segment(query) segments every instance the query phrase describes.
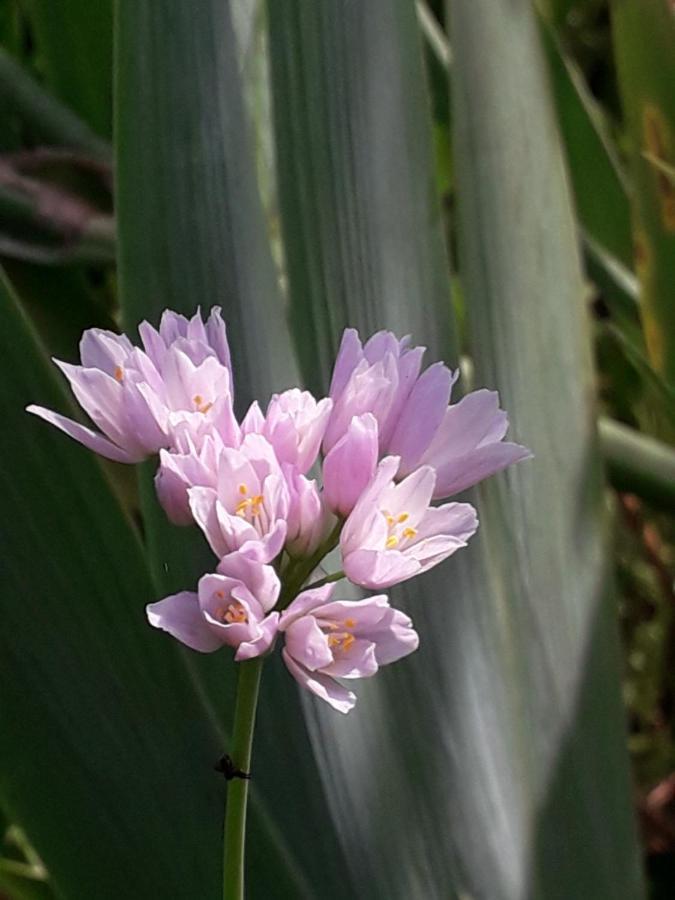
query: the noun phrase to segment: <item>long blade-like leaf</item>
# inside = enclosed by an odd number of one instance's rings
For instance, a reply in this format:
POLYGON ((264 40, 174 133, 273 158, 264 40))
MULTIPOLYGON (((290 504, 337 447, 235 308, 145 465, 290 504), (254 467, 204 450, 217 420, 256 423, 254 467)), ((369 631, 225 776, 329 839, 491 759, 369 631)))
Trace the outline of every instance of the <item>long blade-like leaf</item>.
MULTIPOLYGON (((294 365, 255 182, 255 167, 245 117, 228 2, 210 0, 194 5, 175 0, 147 0, 118 4, 116 30, 116 140, 119 265, 122 309, 129 327, 145 317, 155 321, 165 306, 191 315, 197 306, 223 305, 232 350, 236 401, 241 412, 254 397, 262 401, 293 382, 294 365)), ((316 822, 325 822, 325 843, 335 843, 292 681, 276 660, 266 663, 254 753, 254 808, 260 811, 249 840, 248 863, 252 896, 272 896, 289 877, 294 897, 310 895, 309 885, 342 884, 340 851, 326 863, 313 849, 316 822), (265 858, 257 836, 262 830, 278 843, 276 856, 265 858)), ((199 577, 217 564, 196 530, 171 528, 157 505, 148 477, 143 484, 144 514, 155 578, 165 591, 192 588, 199 577)), ((220 719, 229 722, 237 668, 225 651, 207 660, 191 653, 191 665, 206 688, 220 719)))
POLYGON ((113 0, 63 0, 56 4, 48 0, 26 0, 25 5, 38 55, 38 64, 43 70, 50 88, 63 101, 88 123, 98 135, 109 138, 111 131, 112 56, 112 12, 113 0))
POLYGON ((0 288, 0 331, 5 368, 1 386, 3 418, 0 484, 4 503, 0 527, 3 553, 0 599, 3 627, 0 631, 0 801, 12 820, 24 827, 49 870, 58 896, 72 900, 111 897, 144 898, 156 892, 175 897, 212 896, 217 888, 217 868, 210 863, 219 846, 218 810, 224 790, 210 769, 221 748, 190 683, 177 648, 158 641, 146 626, 143 605, 154 596, 139 544, 93 457, 23 411, 34 400, 62 409, 65 401, 27 324, 4 284, 0 288))
MULTIPOLYGON (((653 366, 671 385, 675 385, 675 305, 672 300, 673 281, 675 277, 675 17, 670 4, 649 0, 640 3, 634 0, 612 3, 614 42, 635 186, 632 196, 636 266, 641 292, 641 311, 648 351, 653 366)), ((672 437, 672 427, 664 426, 664 433, 672 437)))
MULTIPOLYGON (((613 896, 611 892, 583 894, 583 886, 617 887, 617 896, 635 896, 637 881, 626 791, 622 725, 617 696, 615 648, 602 621, 596 644, 595 686, 580 696, 597 714, 597 732, 576 730, 573 714, 595 610, 595 587, 603 572, 597 507, 579 509, 583 540, 589 539, 577 592, 558 563, 575 540, 570 498, 555 512, 553 523, 566 529, 559 558, 552 547, 562 535, 548 532, 538 516, 518 525, 538 528, 536 561, 526 555, 525 531, 519 531, 519 579, 540 578, 545 560, 555 561, 543 600, 547 616, 538 615, 533 594, 515 595, 494 542, 478 537, 468 552, 404 589, 392 592, 395 602, 405 601, 422 636, 420 653, 358 686, 359 706, 345 721, 307 701, 308 718, 350 865, 367 897, 449 897, 454 889, 476 897, 511 898, 526 896, 613 896), (561 801, 562 782, 548 793, 562 759, 588 754, 594 739, 601 743, 613 786, 597 800, 587 772, 571 781, 579 808, 576 860, 563 856, 564 883, 539 870, 549 839, 555 828, 576 828, 571 807, 561 801), (603 801, 613 822, 602 836, 603 845, 623 852, 624 869, 612 881, 604 865, 595 879, 593 858, 581 848, 593 836, 603 801), (586 640, 582 649, 563 644, 560 653, 550 653, 553 633, 563 637, 575 623, 586 640), (538 637, 530 628, 542 620, 551 628, 537 666, 538 637), (527 728, 547 734, 546 753, 533 764, 535 742, 527 728), (526 681, 529 670, 546 676, 538 687, 526 681), (570 606, 578 599, 578 620, 571 619, 570 606)), ((367 332, 386 325, 409 332, 454 364, 455 350, 448 336, 447 278, 432 183, 428 116, 412 4, 402 0, 374 4, 302 3, 268 4, 281 208, 296 335, 305 347, 304 367, 320 369, 314 382, 325 385, 330 358, 342 326, 355 325, 367 332)), ((550 123, 550 107, 541 92, 542 64, 531 18, 501 9, 500 36, 513 43, 513 69, 528 76, 521 60, 533 53, 535 93, 550 123)), ((576 424, 570 438, 577 442, 562 485, 571 489, 573 477, 593 478, 580 459, 589 446, 589 415, 576 388, 568 409, 576 424)), ((546 423, 539 407, 536 415, 516 420, 518 437, 538 443, 546 423)), ((556 358, 558 375, 573 380, 581 340, 573 335, 571 357, 556 358)), ((541 164, 554 184, 558 205, 567 204, 558 148, 557 165, 541 164)), ((500 494, 503 510, 520 510, 523 500, 508 489, 521 481, 501 480, 500 494)), ((578 283, 576 256, 567 237, 559 258, 570 257, 564 284, 578 283)), ((486 49, 474 47, 475 65, 487 67, 486 49)), ((521 516, 533 516, 531 483, 521 516)), ((490 387, 508 382, 501 369, 491 374, 490 387)), ((544 461, 548 477, 559 455, 544 461)), ((480 20, 490 23, 493 11, 484 9, 480 20)), ((527 402, 519 395, 509 395, 510 404, 527 402)), ((542 218, 536 228, 556 229, 542 218)), ((533 161, 527 153, 514 167, 533 161)), ((542 363, 528 375, 536 381, 542 363)))
MULTIPOLYGON (((513 691, 520 697, 520 747, 525 764, 528 819, 520 840, 523 863, 530 866, 528 895, 633 898, 641 894, 628 782, 614 616, 603 534, 602 498, 591 400, 593 387, 587 323, 584 319, 576 237, 560 143, 552 113, 533 10, 528 0, 455 0, 450 6, 455 60, 454 78, 456 162, 460 192, 459 262, 468 308, 472 349, 478 382, 498 385, 516 429, 532 446, 536 459, 485 486, 482 505, 483 539, 493 565, 493 598, 512 628, 515 657, 513 691)), ((474 872, 473 890, 483 883, 474 872)))

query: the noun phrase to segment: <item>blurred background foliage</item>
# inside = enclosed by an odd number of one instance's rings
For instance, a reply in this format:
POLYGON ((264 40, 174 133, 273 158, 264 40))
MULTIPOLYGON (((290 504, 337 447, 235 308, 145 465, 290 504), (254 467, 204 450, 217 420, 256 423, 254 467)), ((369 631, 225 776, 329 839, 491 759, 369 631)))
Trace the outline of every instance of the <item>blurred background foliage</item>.
MULTIPOLYGON (((354 231, 367 244, 386 210, 387 177, 408 193, 402 212, 418 223, 415 173, 427 166, 424 145, 408 169, 393 166, 379 185, 365 146, 352 171, 341 159, 331 127, 358 130, 360 119, 351 116, 349 85, 331 95, 324 131, 310 128, 324 106, 323 94, 307 94, 305 111, 279 85, 298 87, 307 71, 324 75, 329 93, 334 67, 350 59, 340 43, 322 56, 316 35, 341 34, 342 23, 315 15, 301 2, 263 2, 232 0, 228 17, 225 0, 200 6, 204 32, 234 30, 191 57, 181 50, 180 35, 194 26, 180 17, 180 3, 118 3, 117 51, 127 63, 117 73, 116 129, 126 142, 113 167, 113 4, 105 0, 5 0, 0 5, 0 217, 4 358, 22 360, 34 386, 48 384, 44 353, 72 359, 83 328, 129 326, 167 305, 185 309, 235 296, 226 312, 245 336, 236 352, 242 373, 242 399, 263 393, 271 377, 291 378, 294 364, 281 329, 265 369, 256 363, 257 322, 292 293, 291 318, 300 368, 312 387, 323 383, 340 325, 396 325, 399 306, 354 309, 352 297, 385 288, 399 277, 391 268, 380 279, 376 254, 369 261, 342 244, 341 218, 358 223, 354 231), (162 128, 176 127, 175 96, 185 121, 208 121, 209 177, 195 181, 178 138, 174 156, 162 128), (195 196, 212 211, 205 231, 184 228, 195 196), (347 188, 374 182, 372 208, 351 207, 347 188), (172 66, 173 80, 163 92, 144 79, 153 64, 172 66), (155 168, 165 187, 154 206, 144 203, 145 180, 155 168), (200 71, 202 109, 191 95, 190 64, 200 71), (181 270, 173 248, 189 243, 189 263, 181 270), (274 134, 289 154, 274 161, 274 134), (293 170, 306 151, 305 170, 299 180, 293 170), (332 182, 315 161, 325 153, 332 182), (258 247, 266 227, 271 251, 258 247)), ((537 25, 574 198, 578 241, 583 254, 585 311, 593 336, 600 445, 609 479, 605 498, 613 520, 612 561, 622 645, 622 674, 635 807, 651 897, 671 897, 675 889, 675 189, 675 4, 664 0, 542 0, 536 5, 537 25)), ((441 206, 459 350, 468 359, 471 344, 462 267, 453 79, 452 0, 389 4, 372 3, 373 30, 391 7, 404 11, 391 28, 417 28, 425 62, 433 144, 433 184, 441 206)), ((38 816, 32 831, 9 781, 35 784, 42 772, 1 773, 0 893, 9 898, 124 896, 89 887, 68 890, 67 847, 53 853, 60 872, 55 887, 38 853, 46 832, 38 816)), ((134 522, 148 541, 172 546, 171 571, 150 560, 156 584, 180 587, 201 549, 163 530, 132 470, 104 463, 103 474, 86 471, 97 492, 112 489, 122 507, 110 515, 134 522)), ((424 299, 442 306, 447 289, 437 276, 444 249, 423 231, 413 264, 389 227, 389 253, 400 253, 402 280, 420 260, 421 279, 406 282, 414 306, 424 299)), ((311 896, 319 871, 288 866, 287 884, 274 873, 258 885, 259 896, 311 896)), ((279 808, 290 808, 297 824, 308 807, 325 816, 324 799, 279 788, 279 808)), ((215 665, 188 662, 200 698, 220 676, 215 665)), ((258 815, 270 846, 286 860, 296 852, 267 822, 265 809, 258 815)), ((166 666, 177 680, 184 656, 174 651, 148 665, 166 666)), ((155 763, 188 778, 177 752, 155 763)), ((215 760, 223 736, 203 727, 215 760)), ((410 109, 426 101, 411 80, 410 109)), ((198 779, 193 789, 211 803, 210 789, 198 779)), ((39 748, 44 767, 52 766, 48 744, 39 748)), ((402 38, 402 66, 415 67, 402 38)), ((339 19, 347 7, 331 0, 328 7, 339 19)), ((129 544, 133 565, 141 566, 138 546, 129 544)), ((20 691, 6 706, 19 716, 20 691)), ((17 755, 6 748, 0 759, 13 766, 17 755)), ((336 849, 333 865, 336 879, 343 863, 336 849)), ((269 719, 281 700, 268 696, 269 719)), ((501 888, 487 898, 519 896, 501 888)), ((260 744, 274 747, 272 726, 260 744)), ((298 714, 297 741, 307 740, 298 714)), ((374 888, 352 896, 385 896, 374 888)), ((414 115, 399 127, 416 130, 414 115)), ((121 585, 131 607, 133 587, 121 585)), ((30 440, 47 440, 37 428, 30 440)), ((326 842, 338 840, 328 827, 326 842)))

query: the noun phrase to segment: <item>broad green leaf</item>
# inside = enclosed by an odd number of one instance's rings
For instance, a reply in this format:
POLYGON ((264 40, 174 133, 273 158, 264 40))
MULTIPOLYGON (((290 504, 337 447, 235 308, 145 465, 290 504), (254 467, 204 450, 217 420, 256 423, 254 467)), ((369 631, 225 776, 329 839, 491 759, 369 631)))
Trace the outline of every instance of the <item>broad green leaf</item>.
MULTIPOLYGON (((518 473, 499 479, 500 510, 512 514, 519 527, 516 546, 509 539, 510 527, 478 536, 468 550, 412 584, 391 592, 396 605, 404 602, 421 634, 420 651, 358 686, 358 708, 344 720, 306 699, 308 721, 351 871, 367 897, 448 897, 454 895, 496 898, 638 895, 614 635, 593 591, 603 574, 597 484, 586 507, 572 508, 593 477, 581 456, 591 449, 587 394, 576 384, 581 338, 572 331, 570 355, 554 354, 550 377, 540 378, 549 363, 516 345, 499 353, 515 367, 527 359, 526 377, 552 391, 545 411, 511 392, 507 372, 482 372, 480 386, 506 387, 506 404, 514 412, 515 436, 544 453, 543 470, 524 463, 518 473), (550 387, 555 373, 572 393, 562 409, 573 416, 568 440, 554 456, 547 454, 546 428, 559 397, 550 387), (560 564, 571 563, 574 540, 586 548, 578 586, 560 564), (575 850, 560 847, 560 861, 547 855, 557 828, 575 850), (516 576, 504 569, 504 553, 512 551, 517 562, 516 576), (535 483, 551 525, 532 504, 535 483), (616 848, 621 856, 612 875, 606 865, 616 848), (517 404, 531 406, 536 415, 517 416, 517 404), (595 653, 593 673, 585 673, 586 654, 595 653), (540 581, 547 562, 553 564, 544 590, 540 581), (538 598, 528 588, 529 577, 541 588, 538 598)), ((401 0, 367 4, 268 2, 280 200, 295 336, 304 351, 303 364, 316 385, 324 385, 341 327, 354 324, 365 333, 387 325, 430 345, 433 353, 456 365, 456 353, 449 327, 448 281, 433 183, 428 110, 412 3, 401 0)), ((521 142, 509 157, 515 170, 533 166, 537 185, 522 181, 517 195, 509 178, 511 206, 499 216, 505 242, 522 213, 531 243, 547 260, 569 209, 534 22, 523 4, 497 4, 476 17, 492 29, 494 47, 473 42, 471 54, 463 47, 459 84, 471 100, 466 62, 510 85, 504 104, 516 103, 509 79, 522 78, 519 117, 536 103, 510 138, 521 142), (555 205, 534 224, 526 209, 548 177, 555 205), (507 49, 512 58, 508 72, 500 69, 507 49)), ((576 257, 568 226, 559 255, 567 261, 558 298, 580 285, 576 257)), ((525 283, 528 313, 540 327, 552 305, 540 275, 536 297, 525 283)), ((503 153, 499 140, 480 140, 470 149, 475 159, 503 153)), ((463 33, 469 3, 457 15, 452 44, 458 47, 472 35, 463 33)), ((490 122, 508 123, 516 108, 490 105, 490 122)), ((576 313, 565 306, 545 331, 574 321, 576 313)), ((476 361, 483 365, 475 332, 476 361)), ((521 265, 516 251, 511 268, 521 265)))
POLYGON ((428 131, 428 98, 420 67, 420 50, 415 18, 409 3, 346 4, 333 1, 311 5, 293 0, 287 3, 268 2, 270 46, 280 202, 290 294, 291 321, 305 380, 314 390, 326 389, 330 367, 344 326, 358 324, 367 332, 386 326, 418 335, 429 309, 437 314, 433 353, 450 346, 449 291, 428 131), (404 26, 412 31, 408 37, 394 37, 404 26), (400 109, 405 109, 410 121, 400 122, 400 109))
POLYGON ((22 826, 49 870, 56 894, 69 900, 115 897, 143 898, 157 894, 175 897, 217 896, 218 871, 210 862, 219 852, 220 830, 217 813, 225 791, 210 768, 223 748, 188 677, 177 647, 159 640, 145 622, 144 604, 155 598, 138 539, 120 509, 93 456, 23 410, 30 401, 64 409, 64 392, 57 388, 48 363, 5 283, 0 288, 0 330, 4 368, 1 390, 3 415, 0 484, 4 501, 0 535, 4 549, 0 597, 3 625, 0 635, 0 803, 12 821, 22 826))
POLYGON ((625 176, 621 169, 617 152, 612 144, 607 123, 597 101, 592 96, 578 67, 565 53, 551 26, 543 25, 541 31, 551 74, 551 81, 558 119, 563 138, 578 215, 585 231, 593 240, 625 265, 632 263, 632 241, 629 203, 625 176))
POLYGON ((610 419, 602 419, 599 424, 599 432, 610 478, 617 490, 627 491, 640 497, 656 508, 666 510, 671 512, 675 511, 675 451, 668 445, 610 419))
POLYGON ((672 287, 675 280, 675 184, 667 172, 675 166, 675 15, 672 5, 660 0, 623 0, 612 4, 612 22, 619 80, 630 147, 634 185, 633 208, 636 267, 641 289, 641 308, 647 346, 653 366, 668 382, 675 385, 675 306, 672 301, 672 287))
MULTIPOLYGON (((117 4, 115 100, 117 197, 120 295, 124 320, 129 329, 144 317, 156 322, 165 306, 191 315, 199 304, 205 313, 211 305, 222 305, 232 350, 237 407, 241 413, 254 397, 265 403, 270 394, 293 384, 294 365, 255 181, 255 165, 248 134, 228 3, 212 0, 192 6, 176 0, 117 4)), ((292 680, 277 658, 266 663, 254 752, 254 808, 265 810, 251 830, 247 855, 251 896, 283 896, 283 884, 290 882, 288 896, 310 896, 333 883, 342 892, 344 863, 339 848, 325 857, 315 851, 317 822, 328 847, 336 843, 292 680), (274 853, 265 855, 259 836, 263 832, 278 842, 274 853)), ((152 466, 147 465, 142 488, 144 517, 152 566, 161 591, 192 588, 200 576, 216 567, 215 559, 196 530, 171 528, 159 508, 150 484, 152 466)), ((237 668, 228 652, 208 658, 189 653, 190 667, 226 728, 229 721, 237 668)), ((220 867, 220 854, 211 863, 220 867)))
POLYGON ((110 137, 112 118, 112 14, 113 0, 50 0, 24 0, 25 10, 32 26, 38 66, 44 72, 48 87, 69 107, 78 115, 101 137, 110 137))
MULTIPOLYGON (((593 390, 588 328, 584 315, 575 226, 571 211, 560 143, 547 90, 542 53, 531 4, 523 0, 455 0, 450 6, 456 60, 453 75, 456 166, 460 188, 459 265, 465 291, 477 383, 498 386, 516 432, 532 447, 536 459, 487 484, 480 493, 484 543, 492 563, 493 601, 512 633, 514 660, 509 687, 521 710, 515 726, 519 743, 520 792, 525 813, 518 842, 520 880, 529 896, 635 898, 641 891, 627 768, 612 590, 604 541, 603 504, 591 399, 593 390)), ((491 892, 476 872, 469 890, 494 896, 518 896, 513 887, 491 892)))
POLYGON ((70 109, 56 99, 36 82, 26 70, 4 50, 0 48, 0 107, 5 119, 4 128, 16 118, 23 129, 27 129, 34 140, 44 144, 68 147, 84 151, 94 157, 106 160, 110 158, 110 149, 107 143, 94 133, 91 128, 70 109))
MULTIPOLYGON (((457 364, 456 342, 451 329, 449 286, 434 179, 429 110, 413 4, 392 0, 375 4, 307 3, 297 0, 278 5, 268 2, 271 68, 282 223, 295 330, 307 376, 320 390, 327 386, 334 352, 344 326, 357 326, 364 335, 386 325, 429 345, 432 356, 457 364)), ((498 736, 497 755, 504 741, 498 721, 510 715, 505 703, 484 708, 465 662, 474 660, 476 642, 464 627, 466 619, 477 620, 471 593, 479 579, 478 597, 487 595, 478 544, 469 553, 410 585, 391 591, 394 604, 407 606, 421 634, 422 648, 416 655, 357 685, 358 706, 346 719, 306 697, 304 707, 352 877, 364 898, 452 897, 458 884, 452 831, 474 834, 474 824, 461 819, 455 802, 461 767, 485 753, 486 722, 498 736)), ((482 830, 479 853, 484 865, 485 847, 506 832, 503 817, 482 830)))

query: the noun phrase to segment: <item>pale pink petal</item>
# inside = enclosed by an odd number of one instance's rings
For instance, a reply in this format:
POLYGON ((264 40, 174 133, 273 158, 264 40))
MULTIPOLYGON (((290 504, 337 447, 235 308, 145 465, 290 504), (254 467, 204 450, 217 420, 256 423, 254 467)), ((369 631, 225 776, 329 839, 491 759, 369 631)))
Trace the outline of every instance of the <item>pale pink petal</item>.
POLYGON ((333 371, 329 394, 333 398, 341 394, 354 369, 363 357, 362 345, 357 330, 349 328, 343 332, 340 346, 337 355, 333 371))
POLYGON ((212 488, 194 487, 188 490, 189 503, 192 514, 196 522, 202 530, 216 556, 221 557, 225 556, 231 549, 224 540, 218 519, 216 506, 217 502, 217 494, 212 488))
POLYGON ((368 633, 368 637, 375 643, 375 654, 377 662, 380 666, 392 663, 408 655, 416 650, 419 644, 419 637, 413 628, 411 619, 401 611, 389 608, 386 612, 377 627, 368 633))
POLYGON ((328 665, 322 667, 322 672, 332 677, 351 678, 372 677, 378 670, 378 664, 375 651, 375 645, 369 640, 356 638, 345 652, 335 651, 333 662, 328 665))
POLYGON ((235 655, 235 660, 237 662, 263 655, 271 649, 274 643, 278 629, 279 612, 271 612, 260 624, 261 635, 257 640, 241 643, 235 655))
POLYGON ((282 614, 278 630, 283 631, 296 620, 311 613, 312 611, 326 603, 332 594, 335 588, 335 584, 328 584, 321 587, 303 591, 297 596, 282 614))
POLYGON ((411 525, 416 525, 425 513, 431 500, 436 480, 436 473, 430 466, 422 466, 409 475, 401 483, 389 485, 381 492, 379 500, 380 508, 396 513, 408 513, 411 525))
POLYGON ((222 558, 218 566, 218 572, 222 575, 242 581, 256 598, 263 611, 267 612, 275 606, 280 592, 280 581, 273 567, 262 563, 259 555, 249 550, 244 549, 229 554, 222 558))
POLYGON ((133 463, 138 462, 144 458, 145 454, 134 455, 113 444, 108 438, 70 419, 50 410, 34 405, 26 407, 26 411, 37 416, 58 428, 66 434, 89 449, 110 460, 122 463, 133 463))
POLYGON ((310 671, 321 669, 331 664, 334 657, 329 648, 327 639, 313 616, 305 616, 294 621, 285 627, 285 644, 286 652, 305 668, 310 671))
POLYGON ((232 367, 231 364, 230 351, 227 337, 226 326, 221 315, 221 307, 214 306, 211 311, 205 327, 206 331, 207 342, 214 351, 221 364, 225 366, 231 371, 232 367))
POLYGON ((241 423, 241 428, 242 434, 254 433, 261 434, 265 423, 265 418, 257 401, 253 401, 248 410, 241 423))
POLYGON ((348 517, 343 528, 340 539, 340 545, 343 556, 367 544, 374 542, 384 545, 386 537, 386 524, 380 510, 380 496, 385 488, 392 480, 399 466, 399 457, 386 457, 379 464, 375 474, 357 502, 354 508, 348 517))
POLYGON ((354 583, 370 589, 385 588, 406 580, 418 574, 421 570, 421 565, 417 560, 396 550, 366 550, 354 550, 343 557, 343 569, 348 579, 354 583))
POLYGON ((138 331, 146 353, 156 367, 160 367, 166 351, 166 345, 159 333, 149 322, 143 320, 138 327, 138 331))
POLYGON ((98 427, 102 431, 114 442, 121 446, 125 444, 125 437, 123 425, 122 387, 119 382, 99 369, 85 369, 54 359, 54 363, 59 367, 68 380, 71 388, 79 404, 98 427))
POLYGON ((299 684, 326 702, 339 712, 346 713, 352 709, 356 702, 356 696, 330 677, 317 672, 310 672, 297 664, 284 648, 282 655, 285 663, 290 672, 299 684))
POLYGON ((388 452, 401 456, 401 469, 408 472, 416 465, 431 442, 442 421, 448 405, 452 384, 456 378, 443 363, 436 363, 430 367, 417 379, 402 408, 392 435, 387 444, 388 452))
POLYGON ((527 447, 505 441, 480 447, 463 457, 452 459, 444 463, 441 462, 437 471, 437 481, 434 493, 434 499, 441 499, 460 492, 517 462, 532 458, 533 454, 527 447))
POLYGON ((315 610, 314 615, 322 622, 331 622, 340 623, 348 619, 355 623, 351 626, 355 634, 366 635, 381 621, 389 608, 387 595, 377 595, 356 601, 336 600, 322 605, 320 609, 315 610))
POLYGON ((212 652, 220 648, 224 644, 211 629, 202 615, 196 593, 184 591, 166 598, 158 602, 146 606, 147 617, 151 625, 167 632, 190 648, 205 653, 212 652))
POLYGON ((118 367, 123 370, 127 357, 134 349, 127 336, 98 328, 85 330, 82 336, 79 347, 82 366, 86 368, 95 368, 99 369, 113 377, 118 367))
POLYGON ((358 417, 353 417, 347 431, 332 448, 324 460, 322 472, 325 499, 329 507, 343 516, 349 515, 357 501, 370 481, 376 469, 378 456, 378 430, 377 421, 372 414, 368 413, 358 417))

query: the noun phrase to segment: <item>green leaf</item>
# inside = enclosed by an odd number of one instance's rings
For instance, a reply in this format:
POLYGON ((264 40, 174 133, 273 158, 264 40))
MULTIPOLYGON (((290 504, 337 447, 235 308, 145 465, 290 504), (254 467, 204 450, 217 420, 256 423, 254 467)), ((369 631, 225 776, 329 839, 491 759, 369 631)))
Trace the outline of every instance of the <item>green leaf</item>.
POLYGON ((675 278, 675 186, 668 173, 675 165, 675 18, 671 4, 650 0, 646 2, 623 0, 612 5, 612 19, 615 50, 634 180, 633 207, 637 273, 640 280, 642 316, 647 346, 653 366, 671 385, 675 385, 675 306, 672 301, 672 288, 675 278))
POLYGON ((305 380, 313 390, 327 389, 329 371, 344 327, 357 323, 368 332, 384 326, 418 335, 431 310, 436 322, 432 354, 450 345, 449 298, 439 204, 435 189, 428 120, 429 100, 422 76, 416 20, 408 3, 348 4, 333 2, 310 4, 293 1, 285 3, 268 2, 269 32, 279 188, 293 332, 305 380), (412 33, 406 38, 397 36, 403 20, 412 33), (406 122, 401 122, 401 108, 406 110, 406 122))
POLYGON ((28 128, 33 139, 45 144, 68 147, 82 150, 98 159, 109 160, 111 147, 99 137, 70 109, 58 101, 46 91, 4 50, 0 48, 0 102, 4 116, 16 118, 24 128, 28 128))
MULTIPOLYGON (((222 304, 232 350, 236 399, 240 413, 254 397, 263 402, 272 392, 293 384, 295 369, 257 190, 228 4, 217 0, 191 5, 175 0, 117 4, 116 33, 115 118, 120 299, 125 323, 129 328, 145 317, 156 323, 165 306, 191 315, 200 303, 205 313, 212 304, 222 304)), ((334 837, 298 703, 296 687, 278 658, 265 664, 253 762, 253 809, 265 811, 253 821, 246 852, 251 896, 310 896, 334 883, 338 895, 344 888, 344 862, 334 837), (322 856, 314 849, 318 822, 329 851, 322 856)), ((147 464, 142 487, 144 519, 151 563, 159 590, 193 589, 200 575, 212 570, 217 562, 196 530, 169 527, 150 486, 151 464, 147 464)), ((237 668, 228 652, 208 658, 189 653, 191 670, 225 725, 229 722, 237 668)), ((205 807, 203 814, 213 818, 213 810, 205 807)), ((214 813, 220 823, 223 811, 214 813)), ((220 854, 211 863, 220 865, 220 854)))
MULTIPOLYGON (((516 870, 529 895, 634 898, 641 890, 628 778, 615 623, 604 538, 603 505, 591 398, 593 390, 588 328, 585 318, 575 227, 534 14, 527 0, 455 0, 450 8, 456 63, 453 73, 456 162, 460 192, 459 264, 466 296, 477 384, 497 385, 516 432, 534 451, 535 459, 488 483, 481 492, 483 543, 492 562, 493 602, 511 636, 512 660, 505 684, 520 714, 512 723, 519 756, 512 770, 523 811, 516 870), (536 831, 529 849, 528 827, 536 831)), ((479 873, 474 873, 473 892, 490 892, 479 873)))
POLYGON ((541 31, 551 74, 551 82, 578 214, 584 230, 599 245, 625 265, 632 264, 632 244, 630 210, 625 176, 621 169, 617 152, 610 138, 608 124, 598 103, 592 96, 577 65, 565 53, 551 26, 543 25, 541 31))
MULTIPOLYGON (((490 132, 460 136, 462 173, 457 183, 464 200, 475 191, 477 165, 500 200, 480 220, 503 236, 498 251, 509 313, 495 323, 496 289, 491 279, 480 301, 471 275, 464 284, 472 321, 471 336, 482 385, 505 387, 506 405, 514 414, 516 438, 533 443, 543 458, 495 481, 499 500, 486 505, 487 526, 467 550, 426 576, 391 592, 395 605, 405 604, 422 636, 419 653, 358 686, 359 704, 345 721, 306 697, 306 715, 352 875, 374 895, 390 898, 468 896, 498 898, 572 896, 635 897, 640 893, 628 791, 615 636, 597 588, 604 575, 596 459, 592 462, 592 421, 576 366, 589 360, 579 330, 580 280, 561 160, 532 13, 523 4, 454 2, 453 45, 462 51, 456 74, 464 130, 468 107, 490 132), (522 270, 524 298, 516 298, 502 251, 514 232, 519 238, 510 255, 510 274, 522 270), (519 341, 510 321, 516 310, 533 321, 519 341), (554 861, 550 851, 556 830, 568 844, 554 861), (551 421, 556 435, 568 429, 558 449, 548 446, 551 421), (498 180, 489 166, 505 159, 505 144, 511 148, 498 180), (497 355, 500 369, 486 373, 486 356, 497 355), (505 85, 497 103, 485 86, 505 85), (526 381, 534 382, 535 398, 520 393, 526 381), (511 517, 496 532, 495 512, 511 517), (556 377, 571 395, 560 400, 556 377), (507 362, 519 375, 515 391, 507 362)), ((456 364, 437 199, 434 195, 429 115, 412 3, 400 0, 368 4, 268 2, 280 200, 295 333, 311 383, 325 387, 334 348, 345 324, 367 333, 387 325, 431 347, 432 355, 456 364)), ((494 272, 487 248, 480 271, 494 272)))
POLYGON ((48 869, 57 894, 70 900, 111 897, 145 898, 156 892, 173 897, 216 896, 220 834, 218 811, 225 790, 211 770, 222 746, 190 681, 177 646, 160 638, 146 623, 143 605, 155 597, 137 536, 122 513, 93 456, 24 411, 26 404, 35 401, 63 410, 64 398, 26 321, 4 283, 0 287, 0 331, 5 371, 1 386, 3 415, 0 482, 4 505, 0 530, 4 559, 1 580, 0 678, 4 687, 0 711, 0 802, 11 820, 24 828, 48 869))
POLYGON ((120 286, 125 323, 129 329, 145 317, 155 322, 164 307, 192 314, 199 303, 205 311, 217 303, 226 308, 238 388, 238 405, 241 411, 253 397, 264 400, 272 385, 278 390, 289 384, 293 377, 280 298, 262 216, 237 69, 236 49, 227 4, 216 0, 189 6, 176 0, 118 4, 116 27, 116 156, 120 286))
POLYGON ((109 138, 111 134, 112 84, 112 16, 113 0, 59 0, 58 4, 49 0, 24 0, 27 14, 33 29, 33 37, 38 56, 38 67, 44 71, 47 83, 53 92, 100 136, 109 138))
POLYGON ((612 484, 617 490, 630 492, 640 497, 658 509, 675 512, 675 451, 668 445, 610 419, 601 419, 600 424, 600 435, 603 454, 612 484))

